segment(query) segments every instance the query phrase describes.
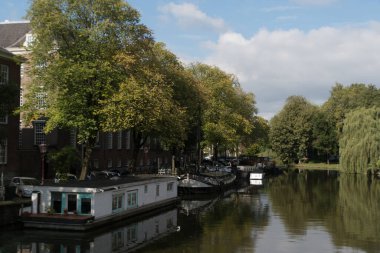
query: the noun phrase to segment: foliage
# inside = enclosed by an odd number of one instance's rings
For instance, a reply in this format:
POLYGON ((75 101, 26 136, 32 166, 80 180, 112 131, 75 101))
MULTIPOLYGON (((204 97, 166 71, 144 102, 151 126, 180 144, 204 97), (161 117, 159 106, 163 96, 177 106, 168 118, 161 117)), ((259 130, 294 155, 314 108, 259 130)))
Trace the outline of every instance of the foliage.
POLYGON ((377 89, 374 85, 356 84, 352 84, 346 87, 341 84, 337 83, 332 89, 329 99, 324 103, 321 109, 326 115, 327 120, 331 125, 335 126, 336 132, 327 134, 333 137, 335 134, 335 146, 338 146, 339 139, 343 128, 343 122, 347 113, 360 107, 369 108, 373 106, 380 106, 380 89, 377 89))
MULTIPOLYGON (((46 101, 43 107, 36 108, 31 105, 24 107, 38 117, 42 114, 48 118, 46 132, 58 127, 76 128, 78 132, 78 142, 86 144, 86 151, 80 178, 83 179, 87 173, 87 166, 98 131, 102 131, 101 125, 101 119, 97 113, 102 107, 101 101, 108 99, 112 94, 119 91, 119 87, 133 71, 127 67, 138 60, 152 42, 151 33, 145 26, 139 23, 139 13, 122 0, 36 0, 32 2, 28 15, 35 38, 32 47, 32 71, 34 91, 40 89, 38 94, 30 94, 34 96, 44 94, 46 101)), ((29 100, 31 104, 34 100, 29 100)))
POLYGON ((229 148, 239 145, 244 137, 251 133, 253 126, 253 117, 256 111, 254 96, 252 93, 245 93, 241 88, 235 77, 222 71, 218 68, 198 63, 190 65, 189 69, 200 86, 200 89, 203 93, 205 97, 205 104, 202 113, 202 131, 204 139, 204 144, 214 147, 215 152, 214 157, 217 158, 218 147, 224 147, 229 148))
POLYGON ((77 151, 74 147, 68 146, 66 146, 62 148, 62 149, 48 153, 48 159, 49 163, 53 165, 54 171, 61 174, 68 173, 72 173, 72 172, 77 170, 77 169, 80 165, 80 157, 77 151))
POLYGON ((272 119, 270 123, 271 128, 270 131, 270 137, 272 149, 277 153, 282 161, 286 164, 292 163, 298 161, 302 158, 309 156, 309 152, 311 148, 313 124, 313 117, 317 109, 314 105, 310 104, 305 98, 298 96, 293 96, 288 98, 286 103, 282 110, 276 115, 272 119))
POLYGON ((369 168, 375 168, 376 164, 380 157, 380 107, 373 107, 368 109, 362 108, 358 109, 347 114, 344 123, 342 134, 340 141, 340 153, 342 170, 343 169, 348 172, 359 173, 366 173, 369 168))
POLYGON ((336 142, 337 137, 336 136, 336 130, 335 126, 332 121, 328 119, 326 112, 322 111, 323 110, 318 110, 315 114, 313 121, 313 127, 312 131, 313 137, 312 145, 313 147, 319 155, 323 155, 327 162, 329 161, 330 155, 337 154, 338 152, 338 146, 336 142))

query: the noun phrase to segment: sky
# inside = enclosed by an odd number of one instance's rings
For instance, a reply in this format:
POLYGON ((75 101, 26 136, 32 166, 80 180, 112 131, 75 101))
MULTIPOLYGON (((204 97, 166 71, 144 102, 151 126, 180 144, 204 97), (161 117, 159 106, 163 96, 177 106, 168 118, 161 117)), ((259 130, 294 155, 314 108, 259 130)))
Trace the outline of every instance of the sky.
MULTIPOLYGON (((156 41, 164 42, 169 50, 176 54, 184 64, 200 62, 215 66, 237 77, 243 89, 254 94, 257 104, 259 115, 269 119, 281 110, 288 97, 294 95, 303 96, 313 104, 321 105, 328 99, 332 88, 337 82, 347 86, 353 83, 372 84, 380 88, 380 1, 374 0, 191 0, 184 1, 174 0, 129 0, 129 4, 140 12, 142 22, 152 30, 156 41)), ((11 20, 22 20, 28 7, 29 0, 0 0, 0 21, 11 20)))

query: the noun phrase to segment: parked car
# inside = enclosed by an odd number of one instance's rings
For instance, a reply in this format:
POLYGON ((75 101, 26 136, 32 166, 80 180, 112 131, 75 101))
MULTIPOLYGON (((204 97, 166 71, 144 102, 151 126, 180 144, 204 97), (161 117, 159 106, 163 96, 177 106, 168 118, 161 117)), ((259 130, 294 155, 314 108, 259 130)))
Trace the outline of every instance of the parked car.
POLYGON ((29 177, 13 177, 9 185, 9 186, 13 186, 16 187, 16 195, 20 196, 21 197, 31 197, 32 192, 33 190, 33 186, 40 185, 40 181, 35 178, 29 177))
POLYGON ((66 173, 56 173, 54 180, 57 183, 63 181, 76 181, 77 179, 77 178, 74 174, 66 173))

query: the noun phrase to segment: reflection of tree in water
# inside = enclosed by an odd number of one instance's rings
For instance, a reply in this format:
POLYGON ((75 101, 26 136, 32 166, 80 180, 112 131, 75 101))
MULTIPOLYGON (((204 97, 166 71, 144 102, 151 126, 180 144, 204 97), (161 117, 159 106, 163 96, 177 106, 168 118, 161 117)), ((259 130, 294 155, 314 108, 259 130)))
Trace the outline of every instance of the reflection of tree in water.
POLYGON ((207 208, 206 212, 200 212, 194 215, 180 215, 178 221, 178 225, 182 227, 180 233, 173 234, 161 241, 144 249, 145 252, 181 252, 185 253, 202 252, 215 252, 224 253, 237 252, 241 249, 249 249, 249 252, 254 252, 254 241, 253 230, 257 230, 262 231, 264 227, 268 225, 268 207, 259 202, 261 206, 257 206, 257 196, 248 196, 242 197, 236 194, 233 194, 228 197, 215 202, 212 208, 207 208))
POLYGON ((339 179, 340 186, 339 199, 337 207, 328 219, 327 226, 331 232, 335 245, 340 246, 347 246, 359 248, 369 253, 372 252, 380 252, 380 181, 377 180, 373 181, 365 175, 342 174, 339 179))
POLYGON ((288 233, 294 235, 305 235, 308 226, 314 222, 318 225, 325 219, 326 214, 335 209, 338 189, 337 174, 324 171, 319 172, 315 171, 305 171, 298 174, 294 172, 278 177, 272 179, 268 188, 269 195, 272 205, 273 212, 280 216, 288 233))

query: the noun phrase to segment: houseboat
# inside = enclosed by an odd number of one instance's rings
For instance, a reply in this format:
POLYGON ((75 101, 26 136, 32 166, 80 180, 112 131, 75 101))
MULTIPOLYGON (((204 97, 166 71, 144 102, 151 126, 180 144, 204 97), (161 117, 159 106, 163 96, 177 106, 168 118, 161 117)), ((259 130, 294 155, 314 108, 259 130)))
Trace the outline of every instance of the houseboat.
POLYGON ((209 173, 191 174, 187 174, 180 177, 178 185, 178 190, 180 194, 197 194, 218 192, 222 191, 227 188, 234 184, 236 179, 236 175, 231 173, 225 172, 207 172, 209 173))
POLYGON ((114 179, 108 179, 85 181, 69 181, 58 183, 50 182, 40 186, 34 186, 31 198, 32 201, 31 212, 21 213, 21 219, 25 227, 41 228, 65 230, 86 230, 101 226, 112 222, 119 221, 128 217, 148 212, 161 207, 176 203, 178 200, 177 187, 178 183, 176 177, 164 176, 131 176, 114 179))

